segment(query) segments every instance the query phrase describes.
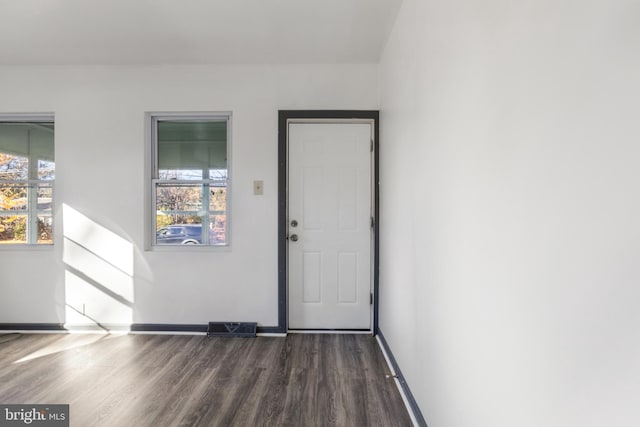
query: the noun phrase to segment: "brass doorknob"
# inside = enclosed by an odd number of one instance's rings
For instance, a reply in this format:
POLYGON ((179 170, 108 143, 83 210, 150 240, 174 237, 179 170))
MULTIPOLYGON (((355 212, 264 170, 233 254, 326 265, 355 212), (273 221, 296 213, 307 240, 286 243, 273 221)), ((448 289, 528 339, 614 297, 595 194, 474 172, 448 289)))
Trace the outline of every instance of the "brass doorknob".
POLYGON ((298 240, 298 236, 297 234, 293 234, 290 236, 290 240, 294 242, 297 242, 298 240))

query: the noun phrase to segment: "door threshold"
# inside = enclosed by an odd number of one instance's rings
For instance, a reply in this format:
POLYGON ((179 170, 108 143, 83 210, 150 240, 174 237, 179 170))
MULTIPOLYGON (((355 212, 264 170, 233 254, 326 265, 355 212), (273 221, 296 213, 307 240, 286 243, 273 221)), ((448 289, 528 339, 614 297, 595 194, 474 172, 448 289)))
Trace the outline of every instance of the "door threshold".
POLYGON ((341 329, 337 330, 333 329, 289 329, 286 333, 293 334, 366 334, 373 335, 373 330, 345 330, 341 329))

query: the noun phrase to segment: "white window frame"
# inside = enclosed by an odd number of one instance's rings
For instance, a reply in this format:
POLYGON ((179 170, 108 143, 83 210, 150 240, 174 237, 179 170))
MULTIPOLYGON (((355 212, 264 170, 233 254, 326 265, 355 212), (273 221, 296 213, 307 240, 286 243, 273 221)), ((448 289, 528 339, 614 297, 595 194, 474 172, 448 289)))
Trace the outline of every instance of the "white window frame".
MULTIPOLYGON (((149 224, 145 247, 147 250, 160 251, 199 251, 203 250, 212 251, 230 250, 231 244, 231 229, 232 217, 231 210, 232 188, 232 112, 151 112, 146 114, 146 120, 150 144, 148 144, 146 173, 149 191, 147 201, 147 216, 149 224), (174 121, 225 121, 227 125, 226 152, 227 157, 226 204, 225 245, 200 244, 196 245, 166 244, 156 244, 157 219, 156 213, 156 184, 169 181, 159 179, 158 156, 158 121, 174 121)), ((173 184, 203 184, 208 185, 218 183, 218 180, 208 179, 201 180, 169 180, 173 184)))
MULTIPOLYGON (((28 206, 26 211, 27 223, 27 243, 22 243, 0 244, 0 250, 8 250, 25 249, 32 250, 53 248, 55 241, 55 179, 49 180, 41 180, 37 179, 38 167, 36 162, 29 158, 29 176, 27 180, 13 181, 1 181, 3 184, 8 183, 12 184, 16 183, 25 184, 28 188, 28 206), (39 185, 49 185, 52 190, 51 221, 52 219, 52 243, 38 243, 38 227, 37 190, 39 185), (35 169, 31 166, 35 164, 35 169)), ((47 123, 54 123, 54 154, 55 152, 55 115, 52 113, 19 114, 5 113, 0 113, 0 123, 4 122, 47 123)), ((10 211, 0 211, 0 214, 11 214, 15 216, 16 212, 10 211)))

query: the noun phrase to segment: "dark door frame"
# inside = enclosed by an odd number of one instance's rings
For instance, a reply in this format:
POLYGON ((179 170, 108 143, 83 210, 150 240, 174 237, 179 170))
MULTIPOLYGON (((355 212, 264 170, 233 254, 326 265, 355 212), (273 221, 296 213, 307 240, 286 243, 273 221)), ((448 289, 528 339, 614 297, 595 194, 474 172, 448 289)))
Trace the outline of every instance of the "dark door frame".
POLYGON ((379 274, 379 139, 379 111, 369 110, 280 110, 278 120, 278 327, 261 329, 272 329, 266 332, 286 333, 288 329, 287 318, 287 277, 288 273, 287 256, 287 237, 288 233, 287 220, 287 181, 288 159, 287 143, 288 133, 288 119, 374 119, 374 163, 373 167, 374 179, 373 197, 374 213, 373 299, 373 321, 372 330, 374 334, 378 334, 379 274))

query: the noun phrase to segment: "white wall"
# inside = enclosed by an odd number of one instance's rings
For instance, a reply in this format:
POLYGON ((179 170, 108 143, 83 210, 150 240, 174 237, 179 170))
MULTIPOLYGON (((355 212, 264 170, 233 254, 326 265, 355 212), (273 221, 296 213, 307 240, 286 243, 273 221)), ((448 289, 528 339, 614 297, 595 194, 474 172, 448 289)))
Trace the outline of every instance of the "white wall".
POLYGON ((380 324, 430 427, 569 426, 637 426, 640 422, 640 186, 638 163, 640 156, 640 6, 636 0, 578 1, 524 0, 513 2, 490 0, 427 1, 405 0, 381 63, 381 301, 380 324))
POLYGON ((3 248, 0 254, 1 288, 0 323, 63 322, 72 320, 64 305, 71 300, 80 305, 87 299, 85 310, 107 323, 123 320, 108 314, 110 297, 100 302, 93 285, 102 285, 118 295, 133 293, 133 305, 129 310, 130 321, 141 323, 205 323, 211 320, 253 320, 264 326, 277 326, 277 110, 282 109, 377 109, 377 66, 373 65, 310 66, 217 66, 148 67, 0 67, 0 112, 55 112, 57 173, 55 203, 57 213, 55 247, 51 250, 22 251, 3 248), (145 185, 145 113, 149 111, 231 111, 233 115, 232 168, 232 246, 230 251, 199 251, 187 253, 179 251, 148 252, 144 250, 145 217, 144 196, 150 190, 145 185), (88 237, 84 249, 67 243, 64 255, 63 207, 74 220, 66 224, 68 234, 78 222, 88 237), (122 247, 129 258, 133 257, 133 275, 112 259, 122 258, 122 247), (254 179, 264 180, 264 196, 255 196, 251 192, 254 179), (69 273, 71 263, 74 271, 85 273, 79 278, 69 273), (79 295, 71 295, 79 286, 87 291, 79 295), (108 245, 120 248, 116 253, 109 253, 108 245))

